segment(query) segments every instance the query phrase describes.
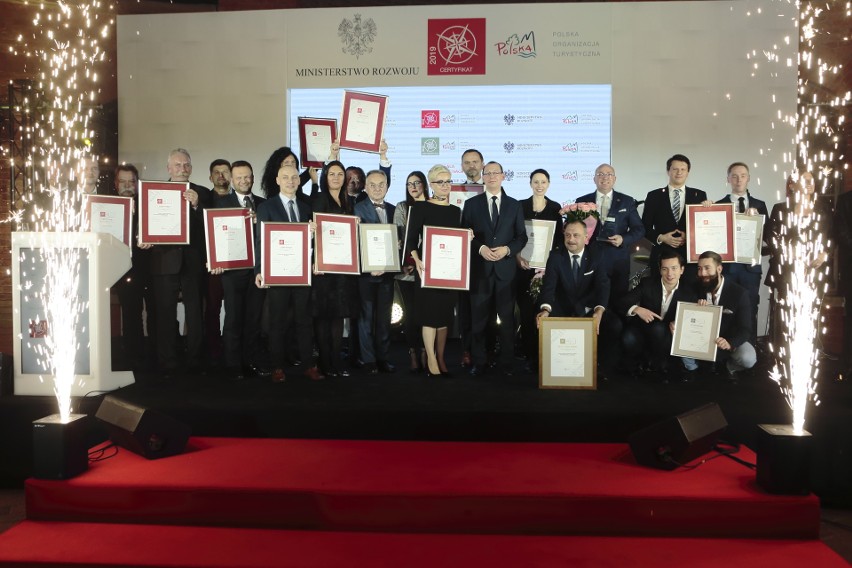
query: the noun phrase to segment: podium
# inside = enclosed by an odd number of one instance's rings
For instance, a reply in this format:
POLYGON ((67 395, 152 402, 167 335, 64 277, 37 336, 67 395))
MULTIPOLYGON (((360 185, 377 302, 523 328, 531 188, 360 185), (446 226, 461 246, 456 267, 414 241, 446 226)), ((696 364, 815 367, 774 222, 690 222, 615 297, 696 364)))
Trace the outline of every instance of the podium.
POLYGON ((39 362, 39 351, 44 348, 45 334, 50 332, 50 321, 45 321, 46 314, 41 299, 36 293, 40 291, 46 270, 40 251, 44 247, 77 249, 79 256, 79 270, 78 295, 84 306, 77 323, 78 346, 75 361, 75 378, 70 396, 82 396, 95 391, 109 391, 134 383, 132 371, 112 371, 111 359, 110 288, 131 266, 130 248, 110 234, 85 232, 62 233, 44 232, 12 232, 12 264, 14 391, 16 395, 54 396, 53 376, 39 362))

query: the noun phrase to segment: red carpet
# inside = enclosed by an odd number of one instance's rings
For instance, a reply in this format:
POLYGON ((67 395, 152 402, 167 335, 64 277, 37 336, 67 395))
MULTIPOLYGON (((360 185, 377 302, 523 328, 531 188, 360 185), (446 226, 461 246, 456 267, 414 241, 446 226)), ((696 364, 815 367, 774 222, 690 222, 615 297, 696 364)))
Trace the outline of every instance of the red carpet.
MULTIPOLYGON (((535 534, 757 538, 818 538, 820 505, 815 497, 768 496, 755 486, 753 471, 725 457, 711 460, 694 470, 659 471, 637 466, 623 444, 556 444, 450 443, 194 438, 185 454, 152 462, 125 450, 110 460, 96 463, 80 477, 64 482, 33 480, 27 481, 27 510, 29 519, 63 521, 226 526, 341 531, 535 534)), ((739 456, 753 463, 754 454, 744 449, 739 456)))

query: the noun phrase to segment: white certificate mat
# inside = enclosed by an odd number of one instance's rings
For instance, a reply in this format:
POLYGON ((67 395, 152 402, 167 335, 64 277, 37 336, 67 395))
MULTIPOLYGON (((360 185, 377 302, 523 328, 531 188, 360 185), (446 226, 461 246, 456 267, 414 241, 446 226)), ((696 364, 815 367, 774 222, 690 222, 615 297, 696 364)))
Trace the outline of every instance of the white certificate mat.
POLYGON ((528 240, 520 255, 529 262, 530 267, 537 268, 545 268, 551 249, 552 249, 556 226, 556 221, 550 220, 539 220, 527 220, 524 222, 528 240))
POLYGON ((218 259, 222 261, 245 261, 249 259, 249 252, 245 236, 244 223, 234 225, 235 218, 221 217, 212 219, 213 236, 218 259))
POLYGON ((675 326, 670 354, 674 356, 687 357, 708 361, 715 361, 717 349, 716 340, 719 336, 723 307, 716 305, 709 305, 701 306, 695 303, 678 302, 674 324, 675 326))
POLYGON ((347 223, 327 222, 322 225, 320 238, 322 239, 323 249, 323 262, 330 264, 335 264, 346 265, 352 263, 352 236, 347 223))
POLYGON ((148 213, 148 234, 152 236, 172 236, 181 232, 181 220, 182 206, 184 202, 183 196, 176 191, 152 189, 148 192, 146 201, 148 213))
POLYGON ((393 224, 363 223, 359 225, 361 257, 361 271, 365 273, 372 272, 400 272, 398 228, 393 224))
POLYGON ((270 248, 269 263, 269 272, 270 276, 293 278, 303 275, 305 271, 303 249, 310 244, 305 242, 303 233, 290 231, 272 230, 270 234, 270 241, 278 244, 270 248))
POLYGON ((737 262, 747 264, 753 266, 760 264, 761 260, 761 254, 765 216, 761 215, 755 215, 735 214, 736 232, 736 240, 737 262))
POLYGON ((594 318, 570 318, 548 317, 542 319, 539 331, 539 387, 543 389, 548 388, 575 389, 596 389, 596 366, 597 336, 594 330, 594 318))

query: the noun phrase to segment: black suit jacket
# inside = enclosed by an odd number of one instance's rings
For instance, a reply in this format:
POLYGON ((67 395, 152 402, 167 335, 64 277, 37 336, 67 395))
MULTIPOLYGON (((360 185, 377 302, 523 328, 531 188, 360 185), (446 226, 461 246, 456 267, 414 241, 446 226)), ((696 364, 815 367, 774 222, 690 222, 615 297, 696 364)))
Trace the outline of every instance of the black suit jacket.
MULTIPOLYGON (((240 198, 234 190, 224 196, 216 195, 213 196, 213 208, 243 208, 240 198)), ((260 227, 256 218, 253 228, 253 237, 256 243, 255 252, 256 266, 261 251, 257 245, 258 241, 258 235, 260 227)), ((260 205, 267 200, 252 193, 251 195, 254 203, 255 212, 260 205)), ((235 276, 237 274, 244 272, 243 270, 230 270, 224 272, 222 276, 228 278, 235 276)))
POLYGON ((674 250, 680 254, 686 259, 686 245, 677 249, 664 245, 657 245, 657 238, 662 234, 668 233, 676 229, 685 234, 686 228, 686 205, 695 205, 707 200, 706 193, 702 190, 686 186, 685 190, 684 201, 682 205, 682 213, 679 220, 675 220, 669 196, 669 188, 665 187, 653 190, 647 195, 642 216, 642 221, 645 228, 645 237, 654 245, 651 262, 653 266, 662 250, 674 250))
POLYGON ((212 191, 205 187, 190 183, 190 188, 198 193, 198 206, 194 210, 190 205, 190 241, 189 245, 157 245, 150 249, 150 267, 152 275, 171 275, 178 274, 183 270, 197 271, 201 272, 205 271, 206 257, 205 234, 203 220, 203 209, 212 206, 212 191))
POLYGON ((496 228, 492 228, 489 208, 490 204, 488 191, 466 200, 462 215, 462 226, 472 229, 474 236, 471 245, 471 278, 496 278, 504 281, 514 279, 517 264, 514 257, 524 248, 528 239, 525 228, 522 208, 518 201, 510 197, 503 190, 498 221, 496 228), (490 248, 508 246, 510 254, 497 262, 485 261, 479 253, 481 246, 490 248))
MULTIPOLYGON (((639 215, 635 198, 616 191, 612 191, 610 206, 608 213, 608 218, 614 218, 615 234, 622 236, 623 240, 621 247, 615 247, 602 243, 602 252, 609 257, 621 259, 629 258, 631 246, 637 242, 645 236, 645 229, 642 219, 639 215)), ((576 202, 596 203, 596 191, 576 199, 576 202)), ((606 219, 601 219, 597 225, 591 239, 596 239, 606 219)))
MULTIPOLYGON (((726 279, 723 286, 721 296, 718 302, 723 308, 719 337, 725 338, 734 350, 738 347, 749 340, 752 334, 752 311, 747 291, 736 283, 726 279)), ((702 299, 706 298, 706 293, 699 293, 698 297, 702 299)))
POLYGON ((605 265, 595 245, 585 247, 581 261, 579 282, 574 282, 571 266, 571 254, 564 248, 550 254, 546 267, 540 297, 540 305, 549 304, 551 308, 551 315, 557 317, 587 317, 589 311, 599 305, 606 308, 610 292, 610 282, 605 265))
POLYGON ((835 233, 834 237, 838 246, 838 257, 841 281, 840 279, 841 288, 847 296, 852 289, 852 192, 847 192, 842 194, 838 197, 833 225, 835 229, 835 233))
MULTIPOLYGON (((626 295, 619 299, 616 308, 620 315, 626 316, 630 307, 637 306, 650 310, 659 315, 661 311, 663 298, 661 279, 655 277, 643 278, 637 287, 632 290, 626 295)), ((675 320, 677 303, 680 301, 694 303, 698 298, 694 290, 681 283, 675 291, 668 310, 662 321, 665 325, 675 320)))
MULTIPOLYGON (((259 274, 261 269, 261 248, 260 244, 261 232, 261 224, 264 222, 290 222, 289 216, 279 195, 278 194, 258 205, 256 210, 257 222, 255 233, 255 247, 256 251, 255 274, 259 274)), ((299 223, 311 222, 313 213, 311 206, 305 200, 296 198, 296 205, 298 209, 299 223)))
MULTIPOLYGON (((769 225, 769 214, 765 202, 751 195, 750 192, 747 192, 749 208, 753 208, 757 210, 759 214, 764 216, 764 227, 762 239, 765 243, 769 225)), ((762 267, 760 263, 755 265, 743 264, 742 268, 749 272, 760 274, 762 273, 762 267)), ((723 198, 715 203, 723 204, 732 203, 730 193, 723 198)), ((765 246, 761 246, 762 250, 765 249, 765 246)))

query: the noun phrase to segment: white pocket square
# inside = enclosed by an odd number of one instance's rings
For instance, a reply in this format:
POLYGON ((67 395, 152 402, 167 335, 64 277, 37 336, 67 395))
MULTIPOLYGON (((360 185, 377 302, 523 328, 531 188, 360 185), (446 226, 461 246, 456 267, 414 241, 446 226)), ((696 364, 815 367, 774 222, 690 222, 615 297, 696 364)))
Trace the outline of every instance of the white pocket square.
POLYGON ((728 309, 723 309, 723 314, 733 314, 734 312, 732 310, 728 309))
POLYGON ((586 273, 584 273, 584 276, 588 276, 593 274, 594 272, 594 270, 593 270, 591 271, 590 271, 586 273))

